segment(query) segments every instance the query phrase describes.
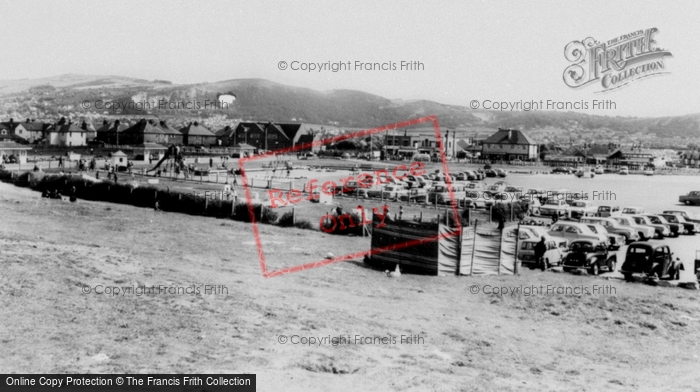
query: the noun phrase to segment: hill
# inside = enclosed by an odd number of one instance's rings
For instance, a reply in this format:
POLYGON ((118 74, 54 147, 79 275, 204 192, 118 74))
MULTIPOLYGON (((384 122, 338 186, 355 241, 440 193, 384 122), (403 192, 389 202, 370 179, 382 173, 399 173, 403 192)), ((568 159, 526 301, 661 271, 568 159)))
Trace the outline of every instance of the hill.
POLYGON ((637 141, 648 142, 671 141, 682 145, 700 140, 700 114, 659 118, 617 117, 593 115, 575 112, 529 111, 504 112, 481 110, 423 100, 393 100, 356 90, 341 90, 319 91, 307 88, 286 85, 262 79, 236 79, 210 83, 183 85, 162 81, 99 75, 88 76, 68 74, 50 78, 0 81, 0 116, 7 117, 50 119, 61 115, 94 117, 118 115, 125 116, 141 116, 145 115, 254 120, 299 121, 356 128, 373 127, 427 115, 437 115, 443 127, 470 132, 506 127, 532 131, 536 135, 550 135, 549 140, 566 139, 598 140, 603 137, 618 141, 637 141), (205 102, 214 103, 220 93, 234 93, 238 99, 229 107, 204 107, 205 102), (94 102, 98 100, 111 103, 121 110, 83 108, 79 105, 84 101, 94 102), (199 102, 201 107, 185 107, 188 102, 199 102), (134 103, 147 103, 142 108, 134 107, 134 103))

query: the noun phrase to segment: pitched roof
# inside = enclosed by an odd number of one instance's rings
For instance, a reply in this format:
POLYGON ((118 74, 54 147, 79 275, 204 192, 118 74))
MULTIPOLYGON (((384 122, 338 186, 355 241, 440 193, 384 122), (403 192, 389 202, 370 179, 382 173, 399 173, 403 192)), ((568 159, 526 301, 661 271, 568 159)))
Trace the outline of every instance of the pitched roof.
POLYGON ((182 134, 190 136, 198 136, 211 137, 216 136, 212 132, 197 122, 193 122, 184 127, 179 130, 182 134))
POLYGON ((485 140, 483 143, 496 144, 505 144, 528 145, 535 145, 535 143, 525 134, 521 131, 517 130, 499 129, 497 132, 485 140))
POLYGON ((173 127, 169 124, 163 120, 161 120, 155 125, 158 127, 162 130, 164 134, 171 135, 176 135, 181 136, 182 134, 179 130, 173 127))
POLYGON ((129 127, 127 125, 122 123, 118 120, 116 120, 109 122, 105 120, 100 128, 96 129, 97 134, 98 133, 105 132, 118 132, 120 133, 129 127))
POLYGON ((163 130, 153 124, 149 121, 143 119, 123 131, 124 133, 135 134, 164 134, 163 130))
POLYGON ((30 150, 33 148, 30 146, 24 145, 12 142, 2 141, 0 141, 0 150, 30 150))

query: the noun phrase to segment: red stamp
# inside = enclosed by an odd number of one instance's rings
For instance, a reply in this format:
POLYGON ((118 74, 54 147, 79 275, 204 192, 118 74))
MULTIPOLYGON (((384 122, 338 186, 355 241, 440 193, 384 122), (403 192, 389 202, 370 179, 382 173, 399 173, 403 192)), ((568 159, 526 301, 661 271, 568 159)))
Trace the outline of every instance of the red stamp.
MULTIPOLYGON (((255 242, 259 259, 262 275, 267 278, 324 266, 339 262, 357 259, 392 250, 397 250, 415 246, 422 243, 436 241, 448 237, 458 236, 461 231, 461 221, 450 178, 445 151, 438 121, 436 116, 428 116, 343 135, 336 136, 264 153, 249 157, 243 157, 239 159, 239 164, 255 242), (377 249, 370 249, 326 259, 308 262, 290 267, 279 269, 268 269, 259 229, 255 216, 254 205, 251 190, 248 184, 248 177, 245 170, 245 163, 281 154, 298 152, 322 145, 327 145, 351 139, 366 137, 380 133, 418 125, 424 123, 432 123, 442 164, 442 171, 446 174, 448 191, 451 201, 451 211, 453 215, 453 221, 458 229, 446 234, 442 234, 400 243, 394 244, 377 249)), ((293 194, 293 201, 302 199, 302 191, 290 190, 287 195, 293 194)), ((313 197, 313 189, 306 189, 312 199, 313 197)), ((402 168, 408 172, 415 167, 411 166, 402 168)), ((393 174, 396 175, 396 167, 393 174)), ((403 166, 398 164, 397 168, 403 166)), ((310 183, 317 181, 313 179, 310 183)), ((271 198, 271 202, 276 201, 271 198)))

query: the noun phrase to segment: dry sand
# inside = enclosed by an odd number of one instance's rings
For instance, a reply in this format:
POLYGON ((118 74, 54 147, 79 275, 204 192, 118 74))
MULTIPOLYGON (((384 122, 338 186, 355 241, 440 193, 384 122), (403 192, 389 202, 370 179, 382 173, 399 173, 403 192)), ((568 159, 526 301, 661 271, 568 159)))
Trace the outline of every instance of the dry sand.
MULTIPOLYGON (((599 278, 525 270, 520 277, 455 278, 406 275, 396 279, 352 261, 270 279, 262 278, 250 227, 244 223, 152 211, 148 209, 82 200, 74 203, 43 199, 35 192, 0 183, 0 349, 1 372, 256 373, 260 391, 433 390, 700 390, 700 304, 698 291, 656 287, 599 278), (612 284, 615 295, 502 295, 470 294, 470 285, 527 286, 539 284, 573 288, 612 284), (421 335, 421 344, 351 344, 311 346, 279 343, 279 335, 311 337, 421 335), (114 295, 82 294, 83 286, 199 286, 201 295, 114 295), (204 294, 204 285, 226 285, 228 295, 204 294)), ((330 250, 337 255, 369 245, 369 239, 335 237, 312 231, 261 226, 267 252, 285 256, 289 265, 320 259, 330 250)))

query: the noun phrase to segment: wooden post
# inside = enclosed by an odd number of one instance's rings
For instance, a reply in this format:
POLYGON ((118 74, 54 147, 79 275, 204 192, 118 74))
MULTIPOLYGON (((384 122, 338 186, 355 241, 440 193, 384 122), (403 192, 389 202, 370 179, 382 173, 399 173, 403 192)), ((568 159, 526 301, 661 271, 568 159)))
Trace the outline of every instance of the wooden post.
POLYGON ((475 245, 477 233, 478 220, 475 220, 474 227, 474 232, 472 248, 471 252, 471 256, 470 271, 469 276, 473 276, 474 257, 475 249, 475 245))

